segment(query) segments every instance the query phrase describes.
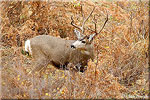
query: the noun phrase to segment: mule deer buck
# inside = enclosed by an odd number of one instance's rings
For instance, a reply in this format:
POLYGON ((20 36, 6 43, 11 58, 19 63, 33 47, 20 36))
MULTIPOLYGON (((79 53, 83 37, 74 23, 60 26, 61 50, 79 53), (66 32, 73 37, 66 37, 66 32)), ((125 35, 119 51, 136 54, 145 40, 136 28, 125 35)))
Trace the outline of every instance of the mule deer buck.
MULTIPOLYGON (((74 22, 73 17, 71 17, 71 25, 75 27, 74 32, 77 37, 78 40, 67 40, 60 38, 47 35, 40 35, 25 41, 25 52, 31 54, 35 61, 35 64, 33 70, 30 72, 33 73, 40 70, 41 69, 45 66, 45 67, 49 64, 51 64, 57 67, 62 67, 66 66, 70 63, 72 64, 82 72, 85 70, 84 67, 85 66, 86 66, 89 59, 94 59, 93 44, 92 45, 93 38, 101 32, 105 25, 108 20, 108 16, 107 14, 107 18, 102 28, 99 32, 97 32, 96 27, 96 23, 94 23, 95 25, 95 30, 89 29, 94 32, 94 34, 88 35, 83 35, 85 28, 84 26, 86 22, 92 14, 95 8, 95 6, 93 9, 87 17, 85 18, 83 14, 83 22, 81 27, 76 25, 74 22), (78 29, 82 30, 81 31, 81 32, 77 30, 78 29)), ((82 12, 82 9, 81 10, 82 12)))

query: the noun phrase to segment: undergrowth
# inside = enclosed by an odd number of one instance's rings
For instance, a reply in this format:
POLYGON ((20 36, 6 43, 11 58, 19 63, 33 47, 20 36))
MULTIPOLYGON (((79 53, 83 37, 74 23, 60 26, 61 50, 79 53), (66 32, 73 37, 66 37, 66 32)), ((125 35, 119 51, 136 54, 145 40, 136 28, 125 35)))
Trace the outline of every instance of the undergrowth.
MULTIPOLYGON (((148 88, 149 84, 148 77, 148 46, 149 36, 148 31, 148 5, 147 1, 137 2, 120 1, 108 2, 101 1, 97 2, 88 1, 84 2, 79 1, 69 2, 58 2, 33 1, 24 2, 26 1, 2 1, 0 5, 1 9, 0 13, 1 17, 1 24, 0 22, 1 30, 1 50, 1 91, 2 89, 1 97, 7 99, 18 99, 16 98, 22 99, 39 98, 44 99, 48 98, 57 99, 67 99, 71 98, 80 99, 100 99, 105 98, 109 99, 114 98, 148 98, 149 90, 148 88), (60 70, 51 65, 49 65, 45 68, 36 76, 27 76, 27 74, 33 67, 32 61, 32 57, 27 57, 20 52, 24 49, 24 41, 35 36, 45 34, 63 38, 68 39, 76 39, 73 33, 74 26, 73 28, 70 23, 71 21, 70 17, 73 15, 77 24, 81 24, 80 23, 82 19, 81 10, 81 5, 83 5, 83 9, 86 16, 90 12, 93 6, 97 6, 92 16, 86 24, 86 27, 94 28, 94 24, 92 22, 92 17, 95 15, 98 25, 99 30, 104 23, 107 12, 109 16, 109 20, 104 29, 99 35, 95 38, 93 43, 95 48, 95 57, 94 61, 89 60, 87 70, 83 73, 79 72, 75 72, 71 70, 60 70)), ((85 34, 93 34, 88 30, 86 30, 85 34)))

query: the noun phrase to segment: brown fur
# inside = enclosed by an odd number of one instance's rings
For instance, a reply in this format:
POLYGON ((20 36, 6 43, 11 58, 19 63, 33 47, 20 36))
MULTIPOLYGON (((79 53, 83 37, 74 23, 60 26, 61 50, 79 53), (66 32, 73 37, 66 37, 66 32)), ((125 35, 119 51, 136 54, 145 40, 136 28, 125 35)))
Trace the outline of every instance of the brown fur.
POLYGON ((89 44, 85 45, 84 50, 75 49, 71 48, 71 44, 76 41, 74 40, 66 40, 59 38, 47 35, 40 35, 30 39, 31 50, 32 52, 32 57, 34 58, 35 62, 34 68, 32 72, 38 71, 42 68, 47 66, 48 64, 52 64, 57 67, 62 66, 66 66, 69 64, 67 63, 72 63, 74 65, 81 64, 81 66, 85 66, 90 58, 93 59, 94 57, 93 51, 93 47, 92 44, 89 44), (88 51, 89 53, 89 55, 88 55, 83 51, 88 51))

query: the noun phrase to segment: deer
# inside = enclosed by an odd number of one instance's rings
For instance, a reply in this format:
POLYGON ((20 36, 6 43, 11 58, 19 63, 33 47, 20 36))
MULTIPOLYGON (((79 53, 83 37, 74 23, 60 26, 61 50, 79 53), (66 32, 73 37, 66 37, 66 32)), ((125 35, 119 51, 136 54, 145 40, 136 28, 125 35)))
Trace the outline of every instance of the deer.
MULTIPOLYGON (((103 29, 108 20, 108 15, 107 13, 107 17, 100 31, 98 32, 97 33, 96 26, 96 22, 94 22, 95 26, 95 30, 88 28, 89 29, 93 32, 94 32, 94 34, 88 35, 84 35, 85 29, 84 25, 85 25, 86 22, 92 14, 95 8, 94 6, 92 10, 86 18, 85 17, 83 13, 82 15, 83 19, 82 26, 79 26, 74 23, 74 20, 72 15, 71 18, 71 24, 74 28, 75 26, 74 33, 78 39, 76 40, 66 40, 61 38, 48 35, 42 35, 36 36, 32 38, 25 41, 25 51, 26 53, 31 55, 34 60, 34 67, 30 73, 34 73, 39 71, 44 67, 48 66, 48 64, 50 64, 58 68, 62 68, 62 67, 67 69, 68 64, 70 63, 74 65, 78 71, 83 72, 85 71, 85 67, 83 66, 87 66, 88 60, 91 59, 93 60, 94 58, 94 47, 92 43, 93 40, 103 29)), ((83 12, 82 8, 81 6, 81 11, 83 12)))

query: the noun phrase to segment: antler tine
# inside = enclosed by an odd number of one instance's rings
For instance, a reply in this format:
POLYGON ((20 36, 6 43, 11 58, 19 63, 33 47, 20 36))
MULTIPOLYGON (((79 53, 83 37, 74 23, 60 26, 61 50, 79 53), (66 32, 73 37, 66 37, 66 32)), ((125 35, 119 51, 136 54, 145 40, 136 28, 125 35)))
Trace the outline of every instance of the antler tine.
POLYGON ((72 19, 71 24, 72 25, 77 28, 81 30, 82 30, 82 28, 74 24, 74 21, 72 15, 71 17, 71 21, 72 19))
POLYGON ((90 13, 84 20, 82 24, 82 27, 83 31, 82 31, 84 34, 84 27, 85 23, 89 18, 92 14, 95 8, 95 5, 94 7, 90 13))
POLYGON ((98 33, 98 34, 101 33, 101 32, 105 26, 108 20, 108 14, 107 12, 107 16, 105 21, 101 29, 98 33))
MULTIPOLYGON (((103 29, 105 26, 108 20, 108 14, 107 12, 107 16, 105 21, 102 27, 98 33, 97 30, 97 24, 96 26, 97 22, 95 21, 93 21, 93 22, 95 26, 95 30, 88 28, 90 30, 93 32, 94 32, 95 36, 94 37, 99 34, 100 34, 103 29)), ((95 20, 95 15, 94 18, 95 20)))
POLYGON ((95 14, 92 22, 94 23, 95 31, 96 34, 97 32, 97 22, 95 18, 95 14))
POLYGON ((90 13, 86 18, 87 19, 84 19, 82 27, 85 23, 89 18, 92 14, 95 8, 95 5, 94 7, 90 13))
POLYGON ((81 13, 83 18, 83 20, 85 16, 84 15, 83 8, 81 4, 81 13))
POLYGON ((71 17, 71 21, 72 19, 71 24, 72 25, 77 28, 81 30, 83 35, 84 31, 84 27, 85 23, 89 18, 92 14, 95 8, 95 5, 93 9, 87 17, 85 19, 85 15, 84 17, 82 6, 81 5, 81 9, 83 20, 83 22, 81 27, 76 25, 75 23, 74 25, 74 21, 72 15, 71 17))
POLYGON ((94 24, 94 29, 96 30, 90 29, 92 28, 87 27, 87 29, 95 33, 99 33, 97 31, 97 22, 95 18, 95 14, 94 17, 92 21, 94 24))

